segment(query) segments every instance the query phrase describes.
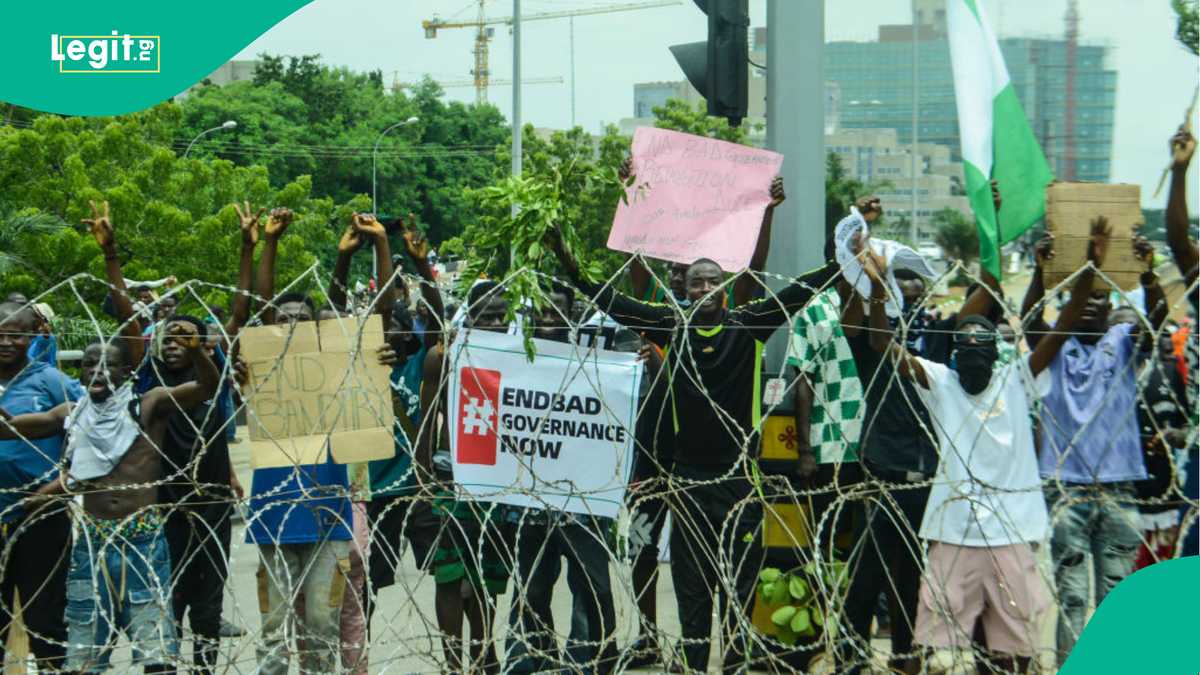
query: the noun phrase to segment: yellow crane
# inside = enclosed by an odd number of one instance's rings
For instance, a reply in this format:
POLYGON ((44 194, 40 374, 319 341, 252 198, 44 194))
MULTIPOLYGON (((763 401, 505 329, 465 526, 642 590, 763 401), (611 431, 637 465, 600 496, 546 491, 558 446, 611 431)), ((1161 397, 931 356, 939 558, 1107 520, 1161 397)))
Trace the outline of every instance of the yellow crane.
MULTIPOLYGON (((512 17, 487 18, 485 10, 486 0, 478 0, 478 11, 475 21, 444 21, 436 17, 422 22, 426 39, 436 38, 439 30, 455 28, 476 28, 476 36, 473 52, 474 56, 473 83, 476 89, 476 102, 480 104, 487 102, 487 90, 489 83, 488 44, 494 35, 494 25, 512 25, 513 21, 512 17)), ((648 2, 642 2, 593 7, 574 10, 564 10, 521 16, 521 22, 566 18, 629 11, 677 5, 683 0, 655 0, 648 2)), ((572 65, 574 60, 573 36, 572 38, 572 65)), ((574 78, 572 74, 572 89, 574 89, 574 78)))

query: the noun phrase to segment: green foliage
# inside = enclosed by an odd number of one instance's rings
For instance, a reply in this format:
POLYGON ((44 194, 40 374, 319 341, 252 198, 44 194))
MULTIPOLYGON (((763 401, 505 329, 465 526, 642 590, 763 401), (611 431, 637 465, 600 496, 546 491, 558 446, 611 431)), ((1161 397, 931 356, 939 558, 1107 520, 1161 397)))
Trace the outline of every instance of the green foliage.
POLYGON ((673 130, 701 136, 705 136, 735 143, 746 144, 747 134, 744 127, 731 127, 726 119, 707 116, 705 103, 700 102, 693 108, 680 99, 669 99, 664 106, 651 109, 656 118, 655 127, 673 130))
MULTIPOLYGON (((19 291, 34 296, 80 271, 104 278, 103 258, 98 247, 79 219, 90 216, 88 200, 109 200, 124 273, 128 279, 146 280, 170 276, 230 286, 235 281, 240 235, 232 202, 246 200, 258 205, 289 206, 299 215, 280 246, 279 278, 293 279, 317 260, 313 252, 333 248, 335 241, 329 223, 335 212, 332 200, 311 198, 312 184, 308 176, 273 188, 263 167, 238 167, 224 160, 181 159, 172 148, 181 113, 177 105, 164 104, 142 112, 116 118, 66 118, 49 115, 36 116, 30 128, 0 127, 0 211, 44 223, 38 230, 12 228, 2 234, 11 237, 3 252, 22 263, 0 273, 0 287, 6 292, 19 291), (44 227, 54 220, 68 225, 44 227)), ((65 291, 49 301, 61 311, 82 312, 74 295, 65 291)), ((80 286, 85 300, 99 303, 106 289, 94 283, 80 286)), ((202 293, 207 302, 225 303, 227 293, 212 288, 202 293)))
MULTIPOLYGON (((567 248, 579 259, 583 276, 591 281, 601 280, 606 272, 604 261, 611 261, 611 253, 602 245, 593 245, 602 228, 606 235, 616 200, 624 191, 615 166, 605 166, 592 157, 589 140, 586 152, 581 143, 587 137, 579 128, 570 132, 554 134, 549 143, 532 142, 527 171, 520 176, 500 179, 497 184, 470 192, 480 216, 450 248, 462 250, 469 263, 462 277, 463 293, 481 275, 504 280, 510 322, 523 307, 536 313, 548 304, 547 284, 550 276, 560 276, 555 257, 545 244, 548 233, 558 229, 567 248), (607 203, 612 204, 604 211, 588 210, 588 204, 599 208, 607 203)), ((532 323, 525 322, 527 353, 533 359, 532 323)))
POLYGON ((947 259, 960 261, 965 265, 978 259, 980 251, 980 244, 978 231, 974 223, 968 220, 963 214, 956 210, 945 208, 932 215, 931 222, 935 229, 934 236, 934 242, 942 248, 947 259))
POLYGON ((1200 0, 1172 0, 1172 6, 1178 17, 1176 36, 1179 42, 1194 54, 1200 54, 1200 0))
POLYGON ((771 619, 776 637, 785 645, 795 645, 800 639, 813 640, 823 631, 836 631, 836 625, 834 608, 824 602, 822 598, 840 598, 848 584, 848 570, 845 563, 836 561, 819 567, 814 561, 785 573, 776 568, 765 568, 760 572, 758 587, 759 599, 771 609, 771 619))
POLYGON ((509 142, 509 130, 501 113, 492 105, 472 106, 444 102, 442 89, 428 77, 406 93, 385 91, 380 72, 358 73, 322 65, 316 55, 283 58, 264 55, 253 81, 200 88, 182 103, 184 121, 180 135, 186 139, 232 118, 239 127, 208 136, 191 152, 197 156, 210 153, 241 166, 266 166, 273 185, 278 186, 311 174, 314 194, 341 203, 372 192, 372 159, 376 160, 378 211, 391 217, 415 213, 434 245, 459 234, 476 218, 465 192, 489 184, 499 168, 505 167, 495 150, 509 142), (418 124, 396 128, 381 138, 383 130, 416 115, 418 124))

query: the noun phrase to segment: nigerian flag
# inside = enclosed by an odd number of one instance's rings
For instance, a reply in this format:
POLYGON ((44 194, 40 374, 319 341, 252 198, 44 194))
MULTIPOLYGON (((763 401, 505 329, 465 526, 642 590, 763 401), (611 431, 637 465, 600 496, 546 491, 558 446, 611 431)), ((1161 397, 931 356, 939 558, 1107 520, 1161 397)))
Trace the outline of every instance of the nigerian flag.
POLYGON ((996 38, 988 22, 982 4, 976 0, 947 0, 947 18, 967 195, 976 218, 981 244, 981 263, 1000 279, 999 247, 1020 236, 1044 215, 1044 189, 1053 176, 1014 90, 996 38), (991 197, 989 179, 998 180, 1003 200, 998 223, 991 197))

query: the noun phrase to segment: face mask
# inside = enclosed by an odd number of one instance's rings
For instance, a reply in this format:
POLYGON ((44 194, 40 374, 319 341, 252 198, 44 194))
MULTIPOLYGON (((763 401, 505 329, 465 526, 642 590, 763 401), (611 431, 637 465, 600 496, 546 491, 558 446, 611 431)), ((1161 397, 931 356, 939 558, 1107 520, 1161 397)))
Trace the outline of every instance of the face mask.
POLYGON ((961 385, 968 394, 977 395, 983 392, 987 387, 990 381, 995 363, 998 357, 995 345, 959 345, 955 351, 955 362, 961 385))

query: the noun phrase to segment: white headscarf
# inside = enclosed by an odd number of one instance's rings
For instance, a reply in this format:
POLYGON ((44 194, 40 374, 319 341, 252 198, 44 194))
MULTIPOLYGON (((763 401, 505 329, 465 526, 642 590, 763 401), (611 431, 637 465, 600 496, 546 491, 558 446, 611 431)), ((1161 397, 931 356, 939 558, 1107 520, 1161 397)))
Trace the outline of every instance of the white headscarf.
POLYGON ((835 254, 843 275, 865 300, 871 297, 871 282, 851 248, 851 244, 854 234, 861 231, 872 251, 885 259, 888 268, 887 279, 890 294, 884 307, 888 316, 893 318, 900 317, 902 307, 897 303, 903 298, 894 274, 896 268, 907 269, 928 279, 936 278, 936 274, 921 255, 911 248, 895 241, 870 237, 868 224, 855 207, 851 207, 851 214, 839 222, 835 230, 835 254))
POLYGON ((69 476, 72 481, 86 481, 106 476, 113 470, 141 433, 140 421, 134 419, 130 410, 130 405, 134 399, 133 382, 129 381, 123 385, 104 401, 97 403, 88 396, 83 397, 74 407, 63 424, 67 434, 67 455, 71 458, 69 476))

